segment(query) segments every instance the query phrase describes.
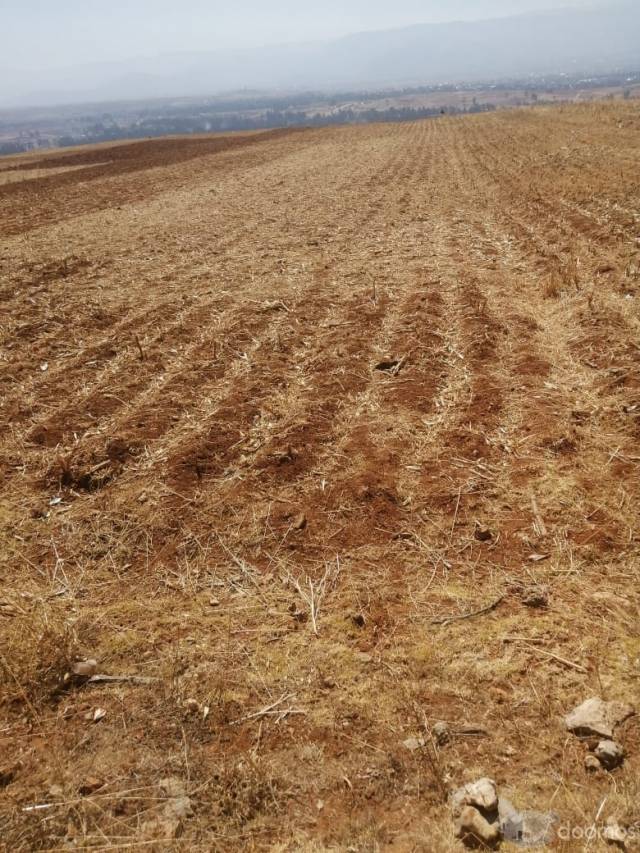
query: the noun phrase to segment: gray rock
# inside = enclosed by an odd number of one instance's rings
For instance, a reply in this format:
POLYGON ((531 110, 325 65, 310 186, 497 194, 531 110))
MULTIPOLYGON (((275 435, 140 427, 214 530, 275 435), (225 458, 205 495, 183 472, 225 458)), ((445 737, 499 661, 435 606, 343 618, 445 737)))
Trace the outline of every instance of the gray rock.
POLYGON ((595 755, 603 767, 608 770, 612 770, 619 766, 623 763, 625 755, 624 747, 612 740, 604 740, 599 743, 595 750, 595 755))
POLYGON ((79 678, 89 678, 93 676, 97 673, 98 664, 96 660, 92 659, 82 661, 78 661, 73 665, 72 670, 73 675, 79 678))
POLYGON ((485 846, 493 847, 500 843, 501 837, 501 832, 497 824, 492 824, 475 808, 471 806, 465 806, 460 813, 455 823, 455 836, 462 840, 464 844, 470 847, 485 846))
POLYGON ((477 808, 488 815, 497 814, 498 808, 498 800, 496 784, 493 780, 485 777, 475 782, 467 784, 454 792, 451 797, 451 805, 454 815, 460 814, 465 807, 470 806, 477 808))
POLYGON ((403 746, 408 750, 412 752, 418 751, 425 746, 424 740, 417 738, 413 737, 403 741, 403 746))
POLYGON ((598 736, 604 738, 611 739, 617 726, 636 713, 632 706, 619 702, 605 702, 599 698, 592 698, 587 700, 568 714, 565 718, 565 724, 567 729, 578 737, 585 737, 598 736))

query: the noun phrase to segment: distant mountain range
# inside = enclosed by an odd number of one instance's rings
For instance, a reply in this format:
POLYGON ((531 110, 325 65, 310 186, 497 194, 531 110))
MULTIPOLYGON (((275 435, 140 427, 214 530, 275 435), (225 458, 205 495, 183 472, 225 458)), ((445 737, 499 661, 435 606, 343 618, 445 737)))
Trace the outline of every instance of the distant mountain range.
POLYGON ((356 34, 332 41, 206 53, 179 53, 118 63, 89 65, 52 72, 45 81, 39 73, 0 73, 0 106, 12 107, 164 97, 201 96, 246 88, 278 90, 314 88, 326 91, 353 88, 468 82, 562 73, 599 73, 615 69, 640 67, 640 2, 625 2, 594 9, 569 8, 480 21, 418 25, 400 29, 356 34))

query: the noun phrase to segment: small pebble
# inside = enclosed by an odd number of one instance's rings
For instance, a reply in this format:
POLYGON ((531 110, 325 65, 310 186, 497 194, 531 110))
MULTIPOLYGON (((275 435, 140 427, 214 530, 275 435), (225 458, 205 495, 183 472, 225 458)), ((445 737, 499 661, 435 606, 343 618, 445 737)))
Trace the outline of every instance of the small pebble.
POLYGON ((584 762, 585 768, 589 773, 597 772, 602 769, 599 759, 592 753, 588 753, 585 758, 584 762))

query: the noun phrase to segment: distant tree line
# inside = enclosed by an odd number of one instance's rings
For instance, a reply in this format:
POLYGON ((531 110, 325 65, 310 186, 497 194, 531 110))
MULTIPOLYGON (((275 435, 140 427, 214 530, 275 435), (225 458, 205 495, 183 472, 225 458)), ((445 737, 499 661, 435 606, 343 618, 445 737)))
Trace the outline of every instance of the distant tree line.
POLYGON ((629 72, 620 71, 586 79, 580 75, 548 75, 532 78, 457 85, 453 84, 332 93, 310 91, 277 95, 247 90, 216 97, 128 102, 67 108, 45 115, 6 119, 0 114, 0 130, 5 138, 0 143, 0 154, 15 154, 35 148, 167 135, 269 129, 281 127, 317 126, 378 122, 412 121, 438 116, 443 110, 433 107, 400 106, 377 108, 375 102, 418 95, 466 94, 472 99, 469 106, 445 108, 447 113, 484 112, 496 109, 491 103, 478 103, 477 96, 489 100, 499 92, 522 91, 525 103, 534 102, 556 92, 569 92, 574 89, 596 89, 603 86, 624 86, 623 98, 631 98, 631 86, 640 82, 640 72, 629 72))
POLYGON ((9 142, 0 143, 0 155, 6 155, 23 153, 29 149, 28 145, 22 142, 16 141, 11 141, 9 142))
POLYGON ((486 112, 496 109, 493 105, 476 103, 463 110, 459 108, 411 107, 390 107, 386 109, 375 109, 359 110, 352 108, 339 109, 329 113, 309 113, 304 111, 268 109, 258 114, 229 113, 223 114, 204 114, 173 116, 149 116, 125 125, 111 119, 91 123, 77 133, 64 135, 58 138, 57 143, 61 147, 131 138, 153 137, 213 132, 246 131, 290 127, 314 127, 383 122, 402 122, 433 118, 445 113, 486 112))

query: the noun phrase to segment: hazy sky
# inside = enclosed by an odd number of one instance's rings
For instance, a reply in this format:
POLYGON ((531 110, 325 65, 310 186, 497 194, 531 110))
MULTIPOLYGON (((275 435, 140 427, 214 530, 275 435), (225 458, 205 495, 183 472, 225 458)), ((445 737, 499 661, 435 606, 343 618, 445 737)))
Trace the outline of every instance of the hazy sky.
POLYGON ((327 38, 362 30, 380 29, 423 22, 479 18, 568 5, 593 5, 596 0, 442 0, 321 0, 312 4, 299 0, 135 0, 0 0, 1 65, 6 68, 46 69, 96 61, 108 61, 175 51, 195 51, 327 38))

